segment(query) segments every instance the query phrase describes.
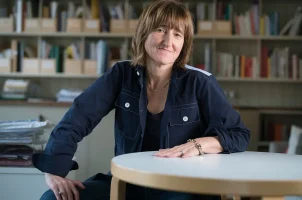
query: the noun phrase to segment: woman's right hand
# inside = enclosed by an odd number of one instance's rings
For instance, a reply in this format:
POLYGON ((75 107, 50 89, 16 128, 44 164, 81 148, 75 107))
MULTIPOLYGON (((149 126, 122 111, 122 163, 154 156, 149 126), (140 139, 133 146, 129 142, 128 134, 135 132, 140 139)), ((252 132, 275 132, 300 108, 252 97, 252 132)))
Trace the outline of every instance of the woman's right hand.
POLYGON ((85 186, 80 181, 72 180, 51 174, 47 173, 45 175, 46 182, 49 187, 54 193, 56 197, 57 200, 79 200, 79 193, 77 187, 81 189, 85 189, 85 186))

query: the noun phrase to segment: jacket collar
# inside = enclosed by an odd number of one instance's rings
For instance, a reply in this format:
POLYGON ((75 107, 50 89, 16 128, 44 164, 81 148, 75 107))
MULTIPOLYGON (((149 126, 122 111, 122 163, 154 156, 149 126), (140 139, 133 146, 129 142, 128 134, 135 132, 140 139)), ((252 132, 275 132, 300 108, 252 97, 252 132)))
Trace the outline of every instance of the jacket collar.
MULTIPOLYGON (((171 77, 171 81, 170 85, 171 85, 176 88, 178 88, 178 80, 181 78, 186 74, 186 70, 182 68, 175 66, 173 66, 171 77)), ((144 66, 138 65, 135 68, 135 72, 138 77, 139 75, 139 79, 140 85, 143 85, 144 81, 146 68, 144 66)))

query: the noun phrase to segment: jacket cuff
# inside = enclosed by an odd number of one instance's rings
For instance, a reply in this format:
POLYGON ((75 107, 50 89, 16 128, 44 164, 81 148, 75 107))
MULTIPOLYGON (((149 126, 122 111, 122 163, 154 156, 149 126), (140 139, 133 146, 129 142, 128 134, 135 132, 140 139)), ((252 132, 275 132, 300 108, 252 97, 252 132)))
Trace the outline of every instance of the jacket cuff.
POLYGON ((69 171, 78 169, 79 168, 77 162, 72 160, 70 156, 66 156, 62 155, 58 156, 54 156, 46 154, 40 153, 34 153, 32 157, 33 166, 43 172, 52 174, 63 177, 66 177, 69 172, 69 171))
POLYGON ((231 152, 231 151, 229 147, 229 142, 227 137, 226 139, 226 134, 224 134, 226 130, 224 128, 217 126, 219 127, 213 127, 207 130, 207 135, 210 136, 217 136, 219 142, 222 147, 223 151, 220 153, 225 154, 230 154, 231 152))
POLYGON ((221 147, 222 145, 223 151, 220 153, 228 154, 232 153, 231 152, 228 145, 227 138, 225 138, 225 134, 221 133, 218 129, 217 132, 216 131, 218 138, 218 139, 220 143, 221 147))

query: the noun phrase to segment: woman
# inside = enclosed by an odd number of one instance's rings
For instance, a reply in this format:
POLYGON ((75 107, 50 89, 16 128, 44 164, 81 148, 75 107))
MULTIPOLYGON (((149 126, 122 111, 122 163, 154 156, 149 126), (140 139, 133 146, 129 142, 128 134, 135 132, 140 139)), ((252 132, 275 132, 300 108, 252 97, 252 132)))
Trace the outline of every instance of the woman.
MULTIPOLYGON (((238 113, 233 110, 215 79, 210 73, 193 68, 185 64, 189 60, 192 49, 193 35, 193 27, 190 12, 180 3, 174 0, 154 1, 140 16, 138 27, 132 42, 133 60, 118 62, 76 99, 61 121, 52 132, 45 150, 43 154, 35 154, 33 158, 34 166, 46 173, 46 181, 51 190, 47 191, 43 196, 42 199, 93 199, 109 199, 111 175, 98 174, 83 183, 65 178, 69 171, 78 168, 77 163, 72 160, 78 142, 88 135, 101 120, 105 116, 115 108, 115 155, 144 151, 158 151, 155 156, 166 157, 184 157, 196 156, 206 153, 230 153, 243 151, 247 148, 250 136, 250 132, 243 124, 238 113)), ((149 199, 193 199, 199 197, 190 194, 164 191, 144 188, 128 184, 126 193, 128 199, 144 199, 147 195, 149 199)))

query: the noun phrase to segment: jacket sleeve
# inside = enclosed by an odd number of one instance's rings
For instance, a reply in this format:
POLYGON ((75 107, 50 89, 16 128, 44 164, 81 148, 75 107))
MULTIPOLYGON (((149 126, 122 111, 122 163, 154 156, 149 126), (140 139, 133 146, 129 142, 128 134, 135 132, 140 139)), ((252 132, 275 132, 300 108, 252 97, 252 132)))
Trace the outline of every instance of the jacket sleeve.
POLYGON ((199 103, 201 108, 201 112, 206 122, 206 127, 205 136, 218 136, 219 141, 223 149, 223 153, 228 153, 241 152, 246 150, 248 146, 250 138, 250 131, 243 123, 239 114, 233 109, 231 104, 228 101, 223 91, 216 80, 214 76, 210 75, 203 83, 199 90, 200 99, 199 103))
POLYGON ((105 116, 114 108, 114 103, 120 90, 123 76, 122 73, 123 68, 122 68, 119 63, 116 64, 75 99, 72 105, 57 125, 52 131, 45 149, 43 153, 38 153, 33 155, 32 160, 34 166, 43 172, 49 173, 64 177, 67 175, 70 170, 78 169, 78 164, 74 161, 72 159, 77 149, 77 143, 81 141, 86 136, 91 133, 94 128, 101 120, 105 116))

